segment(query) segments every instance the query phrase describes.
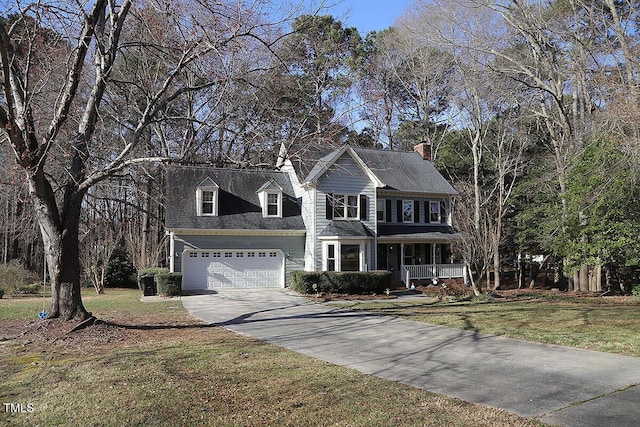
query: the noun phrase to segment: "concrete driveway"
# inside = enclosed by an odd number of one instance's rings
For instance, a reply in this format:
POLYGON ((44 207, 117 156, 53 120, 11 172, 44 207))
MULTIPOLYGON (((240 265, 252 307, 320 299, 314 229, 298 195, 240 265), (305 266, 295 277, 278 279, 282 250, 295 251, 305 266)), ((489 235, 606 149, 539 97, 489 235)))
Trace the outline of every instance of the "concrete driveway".
POLYGON ((640 358, 636 358, 510 339, 376 315, 337 310, 322 304, 315 303, 281 288, 255 290, 223 290, 214 294, 186 296, 182 298, 184 306, 192 315, 212 324, 332 363, 352 368, 364 373, 401 382, 422 389, 505 410, 529 418, 535 418, 546 424, 566 426, 640 426, 640 358))

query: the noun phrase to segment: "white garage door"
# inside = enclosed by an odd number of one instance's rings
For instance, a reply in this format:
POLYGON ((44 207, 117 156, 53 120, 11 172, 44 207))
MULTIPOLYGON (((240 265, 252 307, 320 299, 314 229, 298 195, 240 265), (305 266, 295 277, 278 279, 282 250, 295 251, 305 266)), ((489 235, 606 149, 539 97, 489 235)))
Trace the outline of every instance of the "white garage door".
POLYGON ((184 290, 212 289, 225 287, 232 288, 282 287, 284 283, 283 253, 279 250, 188 250, 183 253, 182 263, 183 285, 184 290))

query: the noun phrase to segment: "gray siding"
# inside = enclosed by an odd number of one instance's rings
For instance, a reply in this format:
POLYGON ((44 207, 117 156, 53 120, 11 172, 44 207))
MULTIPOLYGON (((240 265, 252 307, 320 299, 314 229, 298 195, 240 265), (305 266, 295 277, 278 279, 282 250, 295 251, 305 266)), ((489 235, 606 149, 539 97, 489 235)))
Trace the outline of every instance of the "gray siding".
POLYGON ((304 270, 304 248, 305 240, 304 236, 222 236, 200 235, 176 235, 174 245, 174 269, 177 273, 181 271, 181 255, 183 250, 191 248, 196 249, 279 249, 285 254, 285 284, 289 285, 291 271, 304 270), (286 254, 291 254, 288 260, 286 254))
POLYGON ((296 196, 301 202, 300 208, 302 217, 306 230, 306 234, 304 260, 304 269, 308 271, 313 271, 315 255, 314 251, 316 239, 314 218, 316 210, 313 196, 314 192, 312 189, 305 189, 300 183, 290 160, 286 160, 284 164, 281 168, 281 172, 288 173, 296 196))
MULTIPOLYGON (((316 222, 315 235, 318 236, 327 226, 331 220, 326 220, 326 195, 333 193, 338 194, 367 195, 367 212, 366 219, 361 221, 365 225, 371 230, 375 232, 376 215, 376 189, 375 185, 349 154, 344 153, 318 181, 315 201, 316 211, 316 222)), ((316 238, 315 243, 316 254, 315 269, 322 270, 322 241, 316 238)), ((375 246, 371 240, 368 257, 369 269, 373 269, 373 262, 375 258, 375 246)))

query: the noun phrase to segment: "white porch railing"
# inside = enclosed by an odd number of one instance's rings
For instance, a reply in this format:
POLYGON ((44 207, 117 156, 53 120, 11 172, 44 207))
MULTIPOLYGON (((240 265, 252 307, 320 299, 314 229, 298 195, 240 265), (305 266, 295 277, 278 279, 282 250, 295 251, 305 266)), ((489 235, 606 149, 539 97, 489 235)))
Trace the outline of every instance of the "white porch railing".
POLYGON ((401 273, 407 287, 411 286, 411 280, 426 279, 431 279, 436 278, 440 279, 451 278, 466 278, 466 269, 464 264, 431 264, 427 265, 401 265, 401 273))

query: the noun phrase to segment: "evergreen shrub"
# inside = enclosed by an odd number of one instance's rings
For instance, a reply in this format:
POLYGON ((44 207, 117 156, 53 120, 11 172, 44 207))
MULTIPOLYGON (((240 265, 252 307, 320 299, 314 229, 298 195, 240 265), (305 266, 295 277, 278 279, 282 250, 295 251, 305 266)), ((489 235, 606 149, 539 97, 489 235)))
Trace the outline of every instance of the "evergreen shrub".
POLYGON ((182 273, 166 273, 160 273, 155 275, 155 279, 157 286, 158 296, 181 296, 182 273))
POLYGON ((131 260, 123 244, 119 244, 114 250, 109 259, 105 275, 105 287, 135 288, 137 286, 135 278, 136 276, 136 269, 131 260))
MULTIPOLYGON (((138 288, 143 291, 143 285, 140 279, 145 276, 152 276, 154 277, 161 274, 169 273, 169 270, 167 268, 157 267, 146 267, 148 268, 143 268, 138 271, 137 278, 138 288)), ((157 281, 156 284, 157 286, 157 281)))
POLYGON ((297 292, 305 294, 322 293, 358 294, 381 293, 391 285, 391 273, 385 270, 380 271, 354 272, 315 272, 295 271, 291 273, 291 289, 297 292))

